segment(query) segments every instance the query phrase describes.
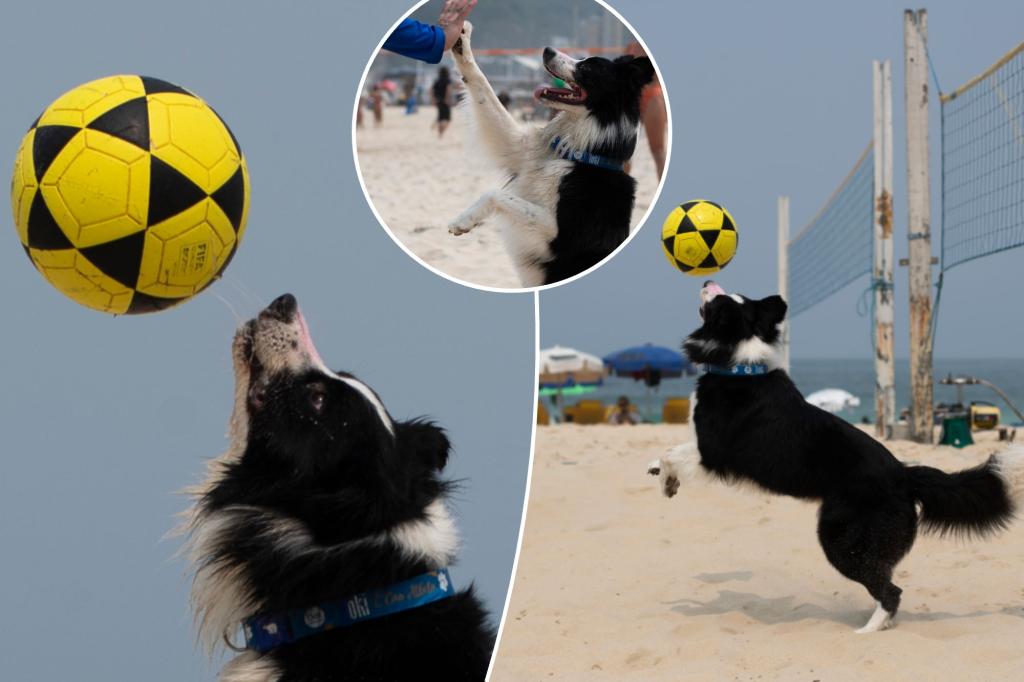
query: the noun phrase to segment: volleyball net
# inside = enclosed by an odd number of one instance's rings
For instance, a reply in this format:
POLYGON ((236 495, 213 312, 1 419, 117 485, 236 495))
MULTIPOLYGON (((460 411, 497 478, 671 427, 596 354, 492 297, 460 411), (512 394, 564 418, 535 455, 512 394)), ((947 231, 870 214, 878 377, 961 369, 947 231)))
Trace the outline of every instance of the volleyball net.
POLYGON ((789 284, 789 317, 795 316, 827 298, 860 277, 871 272, 873 253, 874 158, 873 145, 869 143, 847 176, 813 219, 788 242, 789 284))
POLYGON ((941 268, 943 272, 971 260, 1024 245, 1024 42, 982 73, 949 94, 940 94, 942 162, 941 185, 942 215, 941 250, 941 268))

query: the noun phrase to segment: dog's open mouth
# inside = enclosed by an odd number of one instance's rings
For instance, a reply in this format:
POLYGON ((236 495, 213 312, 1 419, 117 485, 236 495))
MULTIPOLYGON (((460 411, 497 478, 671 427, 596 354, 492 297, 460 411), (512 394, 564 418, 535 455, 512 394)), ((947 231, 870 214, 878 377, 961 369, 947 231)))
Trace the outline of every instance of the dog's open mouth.
POLYGON ((572 105, 579 105, 586 101, 587 97, 586 91, 577 84, 567 80, 552 71, 546 63, 544 68, 554 77, 564 81, 568 87, 562 88, 550 86, 539 86, 534 92, 534 97, 538 99, 552 101, 572 105))

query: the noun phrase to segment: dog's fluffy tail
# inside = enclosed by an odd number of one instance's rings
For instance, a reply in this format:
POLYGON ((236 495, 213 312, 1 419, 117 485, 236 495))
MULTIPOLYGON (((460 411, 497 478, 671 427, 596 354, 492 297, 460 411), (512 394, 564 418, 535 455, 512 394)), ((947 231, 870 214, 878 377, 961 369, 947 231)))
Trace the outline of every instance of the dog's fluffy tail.
POLYGON ((928 532, 972 536, 985 536, 1006 528, 1013 519, 1024 495, 1024 447, 1018 447, 993 455, 982 465, 950 474, 928 466, 912 466, 905 469, 913 494, 921 504, 922 529, 928 532))

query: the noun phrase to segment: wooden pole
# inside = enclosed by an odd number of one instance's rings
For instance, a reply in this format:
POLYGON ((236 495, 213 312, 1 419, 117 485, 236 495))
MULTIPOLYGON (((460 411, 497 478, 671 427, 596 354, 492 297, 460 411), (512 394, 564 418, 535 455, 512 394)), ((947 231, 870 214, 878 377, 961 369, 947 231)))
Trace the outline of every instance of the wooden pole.
MULTIPOLYGON (((779 196, 777 206, 778 242, 778 293, 788 304, 789 300, 788 290, 789 286, 788 269, 789 223, 789 196, 779 196)), ((782 328, 780 343, 782 368, 788 373, 790 369, 790 335, 789 331, 790 323, 788 319, 782 328)))
POLYGON ((873 76, 874 132, 873 137, 874 183, 873 269, 875 372, 875 432, 879 438, 892 439, 895 421, 895 391, 893 323, 894 319, 893 294, 892 188, 892 143, 891 66, 889 61, 880 62, 876 60, 873 64, 873 76))
POLYGON ((928 121, 927 12, 921 9, 916 11, 906 9, 904 17, 906 131, 909 263, 910 341, 910 377, 911 397, 910 436, 913 441, 931 444, 933 436, 933 395, 931 283, 930 202, 928 121))

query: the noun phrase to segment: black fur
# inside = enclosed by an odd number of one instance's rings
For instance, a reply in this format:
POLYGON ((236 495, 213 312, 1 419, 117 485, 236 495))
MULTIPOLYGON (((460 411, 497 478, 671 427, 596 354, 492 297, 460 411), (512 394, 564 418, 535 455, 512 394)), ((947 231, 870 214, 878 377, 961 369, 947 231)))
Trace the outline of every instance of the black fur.
MULTIPOLYGON (((694 423, 702 468, 730 482, 748 481, 776 494, 820 501, 818 536, 828 561, 844 576, 861 584, 893 616, 899 605, 901 590, 890 582, 895 565, 910 551, 919 525, 918 504, 922 530, 981 535, 1004 528, 1013 517, 1013 506, 1003 479, 997 475, 995 458, 976 468, 950 474, 925 466, 905 466, 879 442, 838 417, 809 404, 783 369, 776 369, 763 376, 738 377, 706 374, 697 381, 694 423)), ((779 296, 740 302, 720 293, 701 307, 704 324, 684 341, 683 348, 693 362, 732 365, 739 344, 755 337, 767 344, 774 344, 787 307, 779 296)))
MULTIPOLYGON (((248 444, 239 460, 225 465, 224 474, 198 501, 198 526, 211 517, 232 519, 217 535, 212 555, 201 558, 207 566, 241 567, 243 580, 262 614, 309 606, 396 583, 438 567, 405 553, 391 541, 358 543, 402 523, 423 518, 429 504, 448 495, 452 485, 439 477, 449 457, 449 441, 441 427, 423 419, 394 423, 393 437, 372 405, 351 385, 314 366, 267 375, 253 358, 246 412, 249 424, 248 444), (281 535, 282 522, 289 531, 288 538, 281 535)), ((432 679, 483 680, 495 639, 485 612, 471 587, 453 596, 421 607, 312 636, 269 652, 287 682, 432 679)))

